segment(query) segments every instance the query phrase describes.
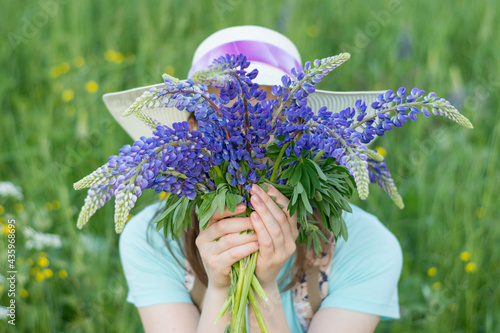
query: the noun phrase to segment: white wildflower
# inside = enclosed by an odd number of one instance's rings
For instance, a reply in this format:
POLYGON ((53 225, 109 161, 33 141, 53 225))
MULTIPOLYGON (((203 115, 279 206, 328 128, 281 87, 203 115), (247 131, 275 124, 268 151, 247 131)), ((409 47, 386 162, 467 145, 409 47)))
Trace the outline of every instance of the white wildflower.
POLYGON ((15 185, 11 182, 7 181, 3 182, 0 182, 0 197, 12 197, 18 200, 22 200, 24 196, 23 195, 21 187, 15 185))
POLYGON ((9 310, 8 308, 4 306, 0 306, 0 320, 6 319, 7 318, 9 314, 9 310))
POLYGON ((27 239, 25 246, 28 249, 32 249, 41 250, 48 247, 59 248, 63 245, 61 241, 60 236, 54 234, 44 233, 38 232, 30 227, 23 228, 24 234, 27 239))

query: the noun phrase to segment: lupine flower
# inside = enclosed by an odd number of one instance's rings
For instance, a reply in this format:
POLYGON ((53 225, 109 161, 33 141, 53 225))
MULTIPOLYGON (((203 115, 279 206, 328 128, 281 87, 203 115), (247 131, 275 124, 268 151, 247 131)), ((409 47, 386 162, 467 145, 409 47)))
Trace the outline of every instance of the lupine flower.
MULTIPOLYGON (((315 114, 308 104, 308 98, 325 75, 349 59, 350 54, 344 53, 336 56, 305 63, 304 68, 292 68, 291 76, 285 75, 281 78, 282 85, 272 86, 272 94, 277 98, 268 100, 267 95, 253 80, 258 74, 257 70, 246 73, 249 63, 244 55, 227 55, 217 59, 207 68, 194 74, 192 79, 182 81, 167 74, 163 74, 164 86, 152 89, 138 98, 123 115, 134 115, 153 130, 153 137, 142 137, 131 145, 124 145, 117 156, 111 156, 107 163, 74 185, 75 189, 89 187, 88 195, 79 216, 77 225, 80 229, 98 209, 113 196, 115 197, 115 231, 121 232, 139 196, 147 189, 169 194, 164 215, 164 231, 180 236, 181 227, 187 228, 190 220, 185 213, 193 208, 199 216, 200 227, 204 227, 215 210, 234 207, 241 202, 252 209, 248 199, 252 184, 269 182, 290 192, 290 213, 299 212, 299 242, 313 240, 315 251, 321 250, 317 226, 309 222, 313 212, 311 202, 322 211, 341 212, 349 209, 347 201, 351 194, 352 184, 347 172, 354 178, 360 199, 368 197, 370 182, 381 186, 399 207, 403 207, 402 199, 398 193, 382 155, 366 147, 375 137, 411 121, 417 120, 419 114, 444 116, 472 129, 470 122, 445 100, 415 88, 407 95, 405 87, 379 95, 376 101, 369 101, 375 113, 367 116, 367 101, 358 100, 354 105, 343 110, 329 110, 324 106, 315 114), (198 122, 199 131, 191 131, 187 122, 174 123, 171 127, 163 126, 142 110, 157 107, 167 107, 193 113, 198 122), (220 90, 219 96, 208 93, 208 84, 220 90), (320 158, 324 169, 317 163, 320 158), (257 103, 248 103, 253 98, 257 103)), ((252 307, 257 306, 248 295, 235 296, 236 285, 243 286, 232 278, 232 293, 228 299, 233 318, 242 318, 241 313, 249 300, 252 307)), ((340 234, 347 239, 345 222, 334 214, 327 213, 328 222, 322 215, 322 222, 336 237, 340 234)), ((251 279, 255 271, 256 257, 255 252, 241 263, 249 270, 237 276, 241 281, 251 279)), ((266 296, 256 288, 252 287, 261 298, 266 296)), ((219 318, 227 310, 227 306, 220 311, 219 318)), ((234 322, 235 327, 245 326, 234 322)), ((428 275, 438 272, 429 270, 428 275)))
MULTIPOLYGON (((445 100, 432 93, 426 95, 423 90, 413 88, 409 94, 403 86, 394 93, 390 90, 381 95, 370 105, 376 110, 373 115, 367 116, 367 103, 358 99, 355 105, 339 111, 321 108, 316 115, 307 104, 307 99, 325 75, 349 59, 350 54, 345 54, 305 63, 304 67, 291 69, 292 76, 283 75, 281 85, 272 86, 272 93, 277 99, 267 100, 265 91, 251 81, 259 74, 256 70, 246 73, 249 63, 244 55, 226 55, 215 60, 211 66, 194 74, 192 79, 181 81, 167 74, 163 76, 165 85, 147 92, 137 99, 123 115, 134 115, 154 130, 154 137, 138 139, 132 146, 123 146, 119 155, 110 157, 108 163, 75 184, 75 188, 91 187, 78 220, 78 226, 82 227, 94 212, 115 195, 115 220, 117 233, 122 230, 129 213, 144 190, 150 188, 159 193, 166 192, 193 200, 204 193, 215 190, 211 169, 228 161, 227 171, 230 185, 248 188, 264 176, 268 177, 273 172, 264 161, 271 136, 279 138, 278 148, 286 146, 285 156, 298 156, 309 150, 314 155, 322 152, 324 158, 334 157, 338 164, 346 167, 355 180, 360 198, 365 199, 368 195, 368 183, 375 183, 382 187, 401 208, 403 204, 382 156, 366 147, 375 137, 411 121, 417 120, 419 114, 444 116, 472 129, 470 122, 445 100), (189 131, 188 123, 176 123, 170 128, 162 125, 141 110, 153 107, 174 107, 180 110, 194 113, 199 125, 199 131, 189 131), (218 97, 208 93, 207 84, 217 88, 221 91, 218 97), (258 102, 252 105, 246 102, 254 97, 258 102)), ((276 181, 283 183, 287 180, 278 177, 276 181)))

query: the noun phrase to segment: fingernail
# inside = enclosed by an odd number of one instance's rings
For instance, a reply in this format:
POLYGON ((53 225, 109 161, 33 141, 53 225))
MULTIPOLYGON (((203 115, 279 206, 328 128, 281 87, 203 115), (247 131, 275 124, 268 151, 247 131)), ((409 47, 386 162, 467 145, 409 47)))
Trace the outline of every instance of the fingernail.
POLYGON ((254 222, 258 222, 257 214, 254 212, 250 215, 251 220, 254 222))
POLYGON ((251 199, 252 200, 253 200, 254 205, 259 206, 262 204, 262 201, 258 194, 254 194, 251 199))

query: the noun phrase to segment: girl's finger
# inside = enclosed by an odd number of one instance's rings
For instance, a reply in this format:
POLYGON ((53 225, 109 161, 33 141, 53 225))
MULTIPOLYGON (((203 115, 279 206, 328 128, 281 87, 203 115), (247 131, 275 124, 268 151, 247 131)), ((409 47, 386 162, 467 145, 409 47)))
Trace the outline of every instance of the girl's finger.
POLYGON ((208 226, 222 219, 239 214, 244 212, 246 208, 246 206, 242 204, 240 204, 236 206, 235 212, 230 212, 227 208, 226 206, 225 210, 221 213, 217 208, 210 220, 208 226))
POLYGON ((253 233, 245 233, 247 232, 242 233, 236 232, 238 233, 231 233, 227 234, 216 240, 213 248, 213 254, 220 254, 234 247, 237 247, 249 243, 257 241, 257 235, 253 233))
POLYGON ((287 198, 279 191, 273 186, 271 184, 265 183, 268 187, 268 195, 273 196, 276 198, 276 202, 283 206, 285 208, 281 209, 288 218, 288 220, 290 227, 291 232, 294 240, 296 239, 298 235, 297 220, 297 216, 296 212, 293 216, 290 216, 287 208, 289 204, 290 200, 287 198))
POLYGON ((252 229, 252 225, 248 217, 243 217, 239 218, 232 218, 228 219, 220 220, 207 227, 205 231, 205 235, 208 241, 212 241, 225 235, 233 233, 238 233, 250 229, 252 229))
POLYGON ((253 228, 257 236, 257 240, 259 243, 259 256, 262 256, 266 258, 272 258, 274 251, 274 245, 273 240, 268 232, 268 230, 259 216, 259 214, 255 212, 252 212, 250 218, 252 222, 253 228))
POLYGON ((248 256, 253 253, 259 249, 259 243, 255 241, 233 247, 221 253, 217 257, 217 261, 221 267, 226 267, 230 266, 236 262, 248 256))
MULTIPOLYGON (((255 210, 258 212, 262 219, 267 222, 269 218, 273 218, 276 222, 278 229, 275 225, 266 223, 266 226, 274 241, 276 237, 283 237, 285 241, 292 238, 292 233, 288 217, 282 209, 274 202, 272 198, 257 185, 253 185, 252 188, 251 193, 253 196, 257 196, 262 199, 265 207, 260 208, 254 206, 255 210), (270 214, 271 216, 267 217, 261 214, 270 214)), ((295 238, 292 240, 295 241, 295 238)))

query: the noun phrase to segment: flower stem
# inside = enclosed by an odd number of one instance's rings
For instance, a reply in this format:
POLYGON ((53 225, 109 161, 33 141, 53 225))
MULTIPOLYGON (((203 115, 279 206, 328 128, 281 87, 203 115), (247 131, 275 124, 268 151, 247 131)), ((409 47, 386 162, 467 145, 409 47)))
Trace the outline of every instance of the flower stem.
POLYGON ((257 255, 258 255, 258 250, 257 252, 252 253, 249 258, 244 264, 243 270, 239 279, 243 280, 241 293, 240 296, 238 309, 236 319, 236 328, 241 327, 241 322, 244 318, 245 314, 244 314, 248 297, 250 290, 251 281, 255 271, 257 255))
POLYGON ((268 300, 268 298, 260 283, 255 275, 254 275, 252 279, 252 286, 254 290, 260 298, 261 300, 266 301, 268 300))
POLYGON ((223 178, 223 175, 219 167, 220 166, 215 165, 214 168, 216 171, 219 177, 223 178))
POLYGON ((251 290, 248 295, 249 297, 249 301, 252 308, 261 332, 262 333, 268 333, 269 331, 265 323, 262 312, 261 312, 257 299, 254 294, 254 290, 251 290))
POLYGON ((282 148, 280 152, 276 162, 274 166, 270 181, 273 184, 277 177, 277 171, 281 160, 287 148, 290 144, 290 142, 287 142, 282 148))
POLYGON ((313 161, 316 162, 327 152, 323 150, 322 150, 314 157, 313 161))

